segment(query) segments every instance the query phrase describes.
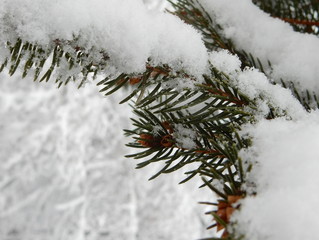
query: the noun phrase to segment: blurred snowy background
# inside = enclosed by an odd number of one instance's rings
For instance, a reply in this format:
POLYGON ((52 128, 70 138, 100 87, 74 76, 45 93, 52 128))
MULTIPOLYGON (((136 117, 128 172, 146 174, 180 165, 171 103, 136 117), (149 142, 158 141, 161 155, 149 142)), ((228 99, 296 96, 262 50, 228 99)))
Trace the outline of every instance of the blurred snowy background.
POLYGON ((183 176, 179 174, 166 175, 150 182, 146 180, 155 173, 158 166, 153 166, 140 170, 134 169, 136 163, 131 159, 125 159, 124 155, 132 151, 124 146, 125 140, 122 129, 129 126, 130 107, 117 104, 125 93, 121 93, 105 98, 98 92, 98 88, 92 83, 79 90, 71 84, 60 89, 51 83, 35 83, 30 79, 11 78, 3 73, 0 77, 0 197, 0 240, 40 240, 129 239, 196 239, 209 233, 205 230, 208 219, 204 216, 205 207, 196 203, 199 201, 210 200, 211 194, 206 190, 196 190, 201 182, 194 182, 178 185, 183 176))

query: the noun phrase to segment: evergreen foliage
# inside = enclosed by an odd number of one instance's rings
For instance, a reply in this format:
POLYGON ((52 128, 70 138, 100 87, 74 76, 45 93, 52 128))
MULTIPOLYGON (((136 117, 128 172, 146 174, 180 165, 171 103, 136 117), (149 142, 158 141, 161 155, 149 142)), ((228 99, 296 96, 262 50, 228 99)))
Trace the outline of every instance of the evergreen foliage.
POLYGON ((253 2, 262 9, 266 12, 270 14, 272 17, 279 18, 289 23, 293 26, 294 30, 299 32, 306 33, 310 33, 318 35, 319 33, 318 13, 317 11, 319 8, 319 2, 315 0, 309 0, 295 1, 289 0, 279 1, 265 0, 267 1, 254 0, 253 2))
MULTIPOLYGON (((245 175, 253 166, 246 164, 245 159, 241 159, 237 154, 241 149, 246 148, 251 144, 250 139, 244 139, 237 134, 242 124, 255 121, 254 116, 256 109, 256 99, 251 99, 231 84, 226 73, 220 72, 211 64, 210 69, 210 74, 203 76, 205 82, 200 82, 194 76, 190 76, 184 72, 173 71, 168 65, 152 66, 150 58, 144 73, 132 74, 123 73, 113 78, 108 76, 96 84, 101 87, 100 93, 108 95, 127 86, 132 91, 121 103, 130 102, 136 117, 131 119, 133 128, 125 131, 126 135, 131 136, 134 140, 127 145, 136 149, 136 153, 126 156, 138 160, 137 168, 141 168, 158 161, 162 163, 162 169, 149 179, 153 179, 162 174, 171 173, 187 165, 192 166, 192 170, 186 171, 186 177, 180 183, 184 183, 197 175, 203 179, 203 187, 209 188, 219 196, 218 202, 204 203, 215 207, 208 214, 212 216, 212 225, 207 228, 215 227, 219 230, 228 228, 230 215, 235 210, 233 203, 247 195, 242 186, 246 181, 245 175), (189 131, 193 133, 192 140, 195 144, 188 146, 180 142, 182 131, 189 131), (172 82, 179 79, 185 79, 194 83, 193 87, 186 86, 182 89, 176 88, 172 82), (216 180, 223 185, 222 189, 215 185, 216 180)), ((75 36, 73 41, 66 41, 58 39, 45 48, 36 44, 32 44, 19 38, 6 43, 6 47, 12 54, 1 64, 0 71, 8 69, 10 75, 14 75, 19 66, 22 70, 22 78, 31 75, 35 81, 47 81, 53 77, 59 87, 71 81, 78 81, 80 87, 84 84, 89 76, 95 77, 99 74, 105 74, 109 57, 105 51, 98 49, 84 49, 79 46, 75 36), (54 74, 55 69, 64 67, 63 75, 54 74)), ((175 9, 172 13, 193 26, 201 32, 207 49, 212 50, 225 49, 239 57, 242 63, 242 68, 254 67, 267 74, 261 61, 256 57, 240 49, 222 34, 222 28, 207 13, 198 0, 180 0, 171 3, 175 9)), ((255 0, 254 3, 274 17, 279 18, 291 24, 295 30, 304 33, 319 34, 318 14, 319 2, 314 0, 297 1, 293 0, 269 1, 261 1, 255 0)), ((319 98, 316 93, 310 90, 302 92, 292 83, 282 79, 280 84, 291 91, 307 110, 319 108, 319 98)), ((221 237, 208 239, 238 239, 225 230, 221 237)), ((268 119, 275 118, 280 115, 274 110, 269 113, 268 119)))

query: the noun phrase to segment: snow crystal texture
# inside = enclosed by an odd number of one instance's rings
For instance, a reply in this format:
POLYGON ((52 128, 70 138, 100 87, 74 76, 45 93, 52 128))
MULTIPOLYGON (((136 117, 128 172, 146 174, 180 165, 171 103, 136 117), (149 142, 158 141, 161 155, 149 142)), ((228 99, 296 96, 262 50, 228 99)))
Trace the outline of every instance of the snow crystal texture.
POLYGON ((248 192, 256 191, 258 195, 245 198, 241 203, 242 205, 240 211, 234 214, 233 220, 236 224, 236 232, 244 234, 246 239, 253 240, 280 240, 284 239, 297 240, 302 239, 307 240, 316 239, 318 228, 319 219, 318 215, 319 209, 319 195, 318 191, 319 181, 318 168, 319 170, 319 112, 314 112, 305 116, 304 120, 292 121, 288 121, 285 119, 267 120, 261 121, 255 126, 247 125, 242 134, 249 133, 253 138, 254 145, 241 153, 241 158, 249 161, 254 164, 253 170, 248 176, 248 181, 256 183, 256 187, 252 189, 248 186, 248 192))
POLYGON ((48 0, 2 0, 0 11, 0 35, 3 42, 14 40, 18 37, 25 41, 39 44, 44 46, 49 45, 56 40, 73 41, 76 37, 79 46, 88 49, 92 47, 105 51, 113 64, 119 71, 131 73, 144 71, 147 60, 151 58, 153 64, 169 64, 176 70, 185 69, 190 74, 199 76, 206 71, 207 63, 207 53, 200 34, 191 26, 185 24, 175 16, 155 10, 151 10, 140 0, 110 0, 106 1, 100 0, 58 0, 54 1, 48 0))

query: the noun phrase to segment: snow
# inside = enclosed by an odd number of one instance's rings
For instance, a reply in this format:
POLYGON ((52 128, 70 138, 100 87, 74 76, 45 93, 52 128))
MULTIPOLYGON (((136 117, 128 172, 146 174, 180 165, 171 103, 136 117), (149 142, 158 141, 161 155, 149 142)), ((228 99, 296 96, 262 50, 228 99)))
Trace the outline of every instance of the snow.
MULTIPOLYGON (((256 101, 258 110, 253 109, 256 118, 264 118, 269 112, 269 107, 273 108, 281 115, 287 115, 290 117, 298 119, 303 117, 306 112, 300 104, 288 89, 285 89, 278 85, 274 85, 268 80, 266 76, 257 69, 251 68, 246 68, 242 71, 240 67, 241 65, 239 58, 225 50, 210 52, 209 59, 210 63, 218 70, 228 75, 229 79, 231 85, 239 90, 251 99, 256 101)), ((252 110, 246 109, 250 111, 252 110)))
POLYGON ((176 141, 178 147, 184 148, 187 149, 194 149, 196 148, 196 144, 194 140, 195 140, 196 136, 196 131, 195 131, 192 129, 184 127, 182 124, 177 124, 175 125, 174 126, 174 131, 173 136, 176 141))
POLYGON ((31 79, 11 78, 1 73, 0 78, 0 233, 0 239, 33 240, 53 240, 60 239, 67 240, 150 239, 195 239, 212 235, 206 228, 210 219, 204 216, 205 207, 196 203, 200 201, 209 201, 212 193, 206 189, 197 189, 201 183, 200 179, 181 185, 177 184, 186 177, 181 172, 160 177, 152 181, 146 181, 163 166, 153 165, 145 169, 135 170, 136 162, 131 159, 125 159, 124 155, 133 152, 123 145, 129 140, 124 138, 122 129, 129 127, 130 106, 116 104, 128 94, 124 91, 104 99, 98 92, 98 88, 89 83, 85 88, 78 89, 71 84, 59 89, 52 83, 41 84, 33 83, 31 79))
POLYGON ((164 89, 173 89, 179 92, 183 92, 185 90, 195 90, 196 88, 196 84, 198 84, 198 81, 191 81, 190 79, 177 77, 178 78, 173 78, 170 80, 163 82, 161 86, 164 89))
POLYGON ((151 57, 152 65, 169 64, 176 70, 185 69, 188 74, 199 76, 205 72, 207 67, 207 52, 200 35, 193 27, 185 24, 175 16, 155 10, 150 10, 143 4, 142 0, 110 0, 106 1, 98 0, 87 1, 83 0, 76 1, 72 0, 2 0, 0 12, 0 32, 2 44, 1 49, 7 40, 12 41, 19 37, 26 41, 39 44, 43 46, 52 45, 55 40, 71 41, 78 38, 76 44, 88 50, 94 48, 96 52, 95 61, 99 61, 100 50, 106 52, 110 58, 109 63, 115 66, 120 72, 144 72, 147 59, 151 57))
MULTIPOLYGON (((194 206, 194 199, 204 201, 208 194, 195 192, 199 182, 173 187, 181 180, 179 175, 171 174, 150 183, 145 182, 156 170, 158 166, 133 172, 134 163, 121 157, 130 151, 122 147, 125 141, 120 133, 128 124, 129 107, 114 105, 126 94, 122 92, 106 101, 98 94, 98 90, 89 85, 77 91, 73 85, 58 91, 51 85, 31 84, 31 80, 20 81, 1 74, 0 83, 0 188, 2 192, 0 199, 0 237, 20 239, 56 239, 71 240, 94 239, 181 239, 198 238, 205 233, 201 210, 194 206)), ((208 53, 198 32, 174 16, 155 10, 166 5, 162 2, 148 2, 147 6, 140 0, 80 0, 76 1, 70 0, 2 0, 0 11, 0 32, 1 40, 0 53, 2 60, 9 55, 4 43, 21 37, 25 40, 45 46, 53 44, 55 39, 71 41, 78 37, 77 43, 92 53, 93 60, 99 60, 101 50, 110 56, 108 70, 112 73, 120 71, 131 73, 144 71, 146 63, 150 57, 151 64, 169 64, 175 72, 180 70, 199 78, 203 73, 207 73, 208 62, 229 77, 229 83, 256 102, 257 106, 249 106, 244 110, 254 113, 254 122, 243 126, 240 136, 252 139, 252 145, 247 149, 241 151, 240 156, 245 164, 253 164, 252 171, 247 173, 247 183, 244 187, 247 193, 256 193, 241 200, 240 210, 235 212, 232 218, 234 232, 245 235, 248 240, 313 239, 317 232, 319 204, 318 186, 319 124, 319 111, 307 113, 288 89, 270 83, 269 79, 257 69, 250 68, 242 69, 239 58, 224 50, 208 53), (265 120, 271 107, 281 117, 273 120, 265 120)), ((206 9, 222 28, 225 37, 230 38, 237 46, 259 58, 264 64, 267 75, 278 81, 282 78, 293 82, 302 89, 319 90, 319 39, 312 35, 294 32, 288 24, 268 16, 247 0, 238 1, 224 0, 200 0, 206 9), (267 66, 268 59, 272 64, 272 72, 267 66)), ((182 125, 176 125, 174 135, 180 148, 194 148, 195 131, 182 125)), ((167 88, 173 87, 180 91, 196 86, 185 78, 178 78, 163 85, 167 88)), ((219 190, 222 182, 212 181, 219 190)))
POLYGON ((168 1, 164 0, 143 0, 144 4, 146 5, 148 9, 160 11, 165 11, 165 9, 170 9, 172 8, 170 3, 168 1))
POLYGON ((249 0, 236 1, 232 0, 201 0, 200 3, 204 5, 205 9, 216 21, 223 29, 223 33, 226 38, 230 38, 236 47, 250 53, 261 60, 264 68, 270 70, 268 67, 268 60, 272 63, 273 72, 268 72, 270 76, 279 82, 281 78, 287 81, 293 81, 296 85, 302 89, 308 89, 312 91, 319 92, 319 83, 318 79, 319 73, 319 39, 315 35, 296 33, 289 24, 277 19, 272 18, 267 14, 262 11, 249 0))
POLYGON ((319 210, 319 196, 318 191, 319 179, 318 174, 319 164, 318 160, 319 152, 319 111, 304 115, 304 119, 295 121, 288 121, 282 117, 271 121, 267 120, 260 121, 255 125, 247 125, 243 130, 242 135, 249 134, 253 139, 253 145, 246 150, 241 152, 240 156, 244 159, 255 165, 252 170, 248 175, 247 180, 256 184, 255 188, 249 190, 250 192, 256 191, 258 195, 247 197, 241 201, 241 209, 233 216, 232 221, 236 222, 235 229, 237 233, 245 234, 245 239, 256 240, 303 239, 308 240, 316 238, 317 231, 319 220, 318 214, 319 210))

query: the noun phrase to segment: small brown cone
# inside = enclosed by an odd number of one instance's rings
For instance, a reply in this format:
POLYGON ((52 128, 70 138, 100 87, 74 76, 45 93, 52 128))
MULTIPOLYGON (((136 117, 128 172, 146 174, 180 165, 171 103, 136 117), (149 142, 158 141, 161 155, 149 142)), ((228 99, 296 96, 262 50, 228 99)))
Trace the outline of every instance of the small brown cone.
POLYGON ((151 134, 143 133, 141 134, 140 135, 140 140, 138 140, 138 144, 139 142, 142 146, 152 148, 152 147, 156 147, 160 146, 160 141, 152 135, 151 134))
POLYGON ((142 77, 134 77, 136 78, 131 78, 129 79, 129 83, 132 85, 134 85, 138 83, 142 80, 142 77))
POLYGON ((230 194, 227 198, 229 204, 231 204, 235 203, 239 200, 242 199, 242 196, 231 195, 230 194))

